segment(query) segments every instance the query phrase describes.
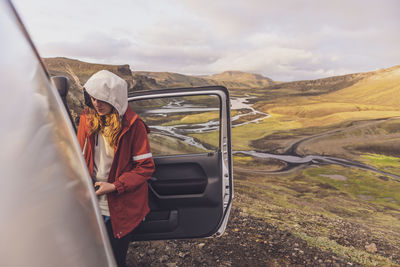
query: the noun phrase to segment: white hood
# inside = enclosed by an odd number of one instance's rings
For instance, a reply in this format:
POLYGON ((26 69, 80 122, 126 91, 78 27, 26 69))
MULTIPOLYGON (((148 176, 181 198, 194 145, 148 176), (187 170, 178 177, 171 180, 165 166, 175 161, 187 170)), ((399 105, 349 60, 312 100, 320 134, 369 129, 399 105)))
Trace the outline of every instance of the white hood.
POLYGON ((114 107, 118 112, 120 116, 124 115, 127 109, 128 104, 127 97, 127 82, 123 79, 111 72, 106 70, 101 70, 91 76, 84 86, 88 94, 94 98, 108 103, 114 107))

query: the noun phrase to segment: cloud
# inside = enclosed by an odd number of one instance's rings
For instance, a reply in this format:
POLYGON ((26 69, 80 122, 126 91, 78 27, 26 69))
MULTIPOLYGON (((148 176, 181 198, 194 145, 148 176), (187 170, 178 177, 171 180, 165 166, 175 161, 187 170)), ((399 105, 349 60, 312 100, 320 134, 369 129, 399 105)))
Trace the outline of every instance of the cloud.
POLYGON ((341 0, 333 1, 287 0, 274 1, 266 0, 202 0, 186 0, 120 1, 116 4, 110 1, 98 0, 95 5, 91 2, 67 1, 58 0, 56 4, 44 1, 37 5, 27 0, 15 0, 26 15, 28 25, 42 56, 64 56, 97 62, 115 64, 130 64, 132 69, 139 70, 179 72, 185 74, 208 74, 234 69, 258 73, 276 80, 312 79, 351 72, 366 71, 384 67, 389 67, 400 63, 399 35, 400 21, 396 13, 400 8, 400 2, 396 0, 377 1, 373 0, 341 0))
POLYGON ((250 72, 259 73, 277 80, 284 80, 293 79, 295 75, 290 74, 298 69, 307 69, 311 66, 315 66, 312 68, 319 68, 318 64, 319 60, 318 56, 307 50, 291 48, 284 48, 276 46, 277 47, 260 48, 249 51, 245 51, 229 52, 221 59, 211 65, 211 69, 218 73, 222 70, 240 70, 250 72), (309 66, 306 68, 303 66, 309 66))
POLYGON ((356 30, 375 25, 386 25, 399 24, 396 14, 400 4, 397 0, 386 0, 382 1, 370 0, 354 0, 350 1, 346 0, 326 1, 304 0, 282 0, 278 1, 270 0, 250 0, 246 1, 236 0, 219 0, 221 1, 207 0, 200 1, 194 0, 180 0, 179 2, 194 13, 206 20, 211 21, 218 27, 218 24, 231 26, 239 30, 282 29, 293 29, 302 30, 317 29, 324 25, 334 25, 335 27, 356 30))
POLYGON ((52 42, 39 45, 39 51, 41 55, 46 55, 46 57, 61 56, 75 58, 92 62, 115 64, 130 64, 131 68, 135 70, 169 71, 185 71, 183 73, 189 73, 184 69, 190 65, 197 65, 206 66, 211 63, 216 61, 218 56, 211 46, 204 45, 188 46, 184 43, 175 45, 167 42, 134 42, 128 39, 120 39, 97 33, 93 33, 85 36, 82 40, 65 42, 52 42))
POLYGON ((127 39, 117 39, 106 36, 104 34, 92 33, 85 36, 82 40, 76 41, 50 42, 39 45, 39 50, 40 54, 48 56, 66 56, 76 58, 99 59, 114 61, 120 59, 124 56, 124 52, 132 47, 133 43, 127 39))
MULTIPOLYGON (((398 64, 400 53, 396 47, 400 40, 396 29, 400 25, 394 10, 398 10, 399 3, 395 1, 382 2, 365 0, 347 1, 342 0, 329 2, 289 0, 273 1, 258 0, 242 1, 182 0, 181 3, 193 19, 187 19, 184 24, 190 30, 185 32, 176 27, 170 27, 161 34, 154 34, 165 40, 177 39, 181 51, 188 56, 192 52, 199 55, 199 62, 187 60, 188 65, 178 68, 187 72, 198 73, 220 72, 225 70, 234 69, 259 73, 279 80, 296 79, 310 79, 343 74, 347 71, 353 72, 373 70, 378 66, 389 66, 398 64), (202 56, 213 60, 201 61, 202 56), (199 47, 207 48, 199 53, 199 47), (385 57, 381 54, 391 55, 385 57)), ((185 61, 183 55, 178 52, 175 58, 185 61)), ((159 51, 168 52, 167 48, 159 51)))

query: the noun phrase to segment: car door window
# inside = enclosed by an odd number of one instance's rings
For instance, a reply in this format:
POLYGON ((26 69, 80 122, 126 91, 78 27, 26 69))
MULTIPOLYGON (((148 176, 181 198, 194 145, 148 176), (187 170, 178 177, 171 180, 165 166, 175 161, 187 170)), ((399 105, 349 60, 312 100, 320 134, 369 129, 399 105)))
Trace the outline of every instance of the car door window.
POLYGON ((143 100, 131 101, 129 105, 146 123, 150 127, 151 131, 149 135, 149 139, 153 155, 157 156, 217 152, 219 145, 219 131, 220 123, 219 100, 217 95, 196 95, 194 96, 180 96, 143 100))

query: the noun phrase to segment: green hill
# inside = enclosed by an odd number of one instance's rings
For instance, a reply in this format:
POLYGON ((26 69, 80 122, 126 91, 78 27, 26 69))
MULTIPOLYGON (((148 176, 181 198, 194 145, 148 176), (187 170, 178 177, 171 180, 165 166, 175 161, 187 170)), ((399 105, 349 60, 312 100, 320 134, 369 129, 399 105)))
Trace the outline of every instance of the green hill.
POLYGON ((252 88, 264 88, 276 84, 272 79, 262 76, 262 75, 244 72, 238 71, 226 71, 219 74, 209 75, 211 76, 205 76, 206 79, 208 79, 226 83, 235 83, 239 85, 236 87, 252 88))
POLYGON ((180 74, 176 73, 166 72, 146 72, 140 71, 133 73, 148 77, 153 79, 164 88, 206 86, 221 85, 226 87, 232 90, 239 89, 262 88, 271 85, 276 83, 270 79, 257 74, 248 73, 236 71, 228 71, 218 74, 207 76, 193 76, 180 74))
POLYGON ((193 76, 185 75, 176 73, 166 72, 154 72, 138 71, 134 71, 133 74, 144 76, 149 78, 155 80, 157 84, 164 88, 171 88, 190 87, 205 86, 216 85, 216 83, 212 81, 209 81, 205 79, 193 76))

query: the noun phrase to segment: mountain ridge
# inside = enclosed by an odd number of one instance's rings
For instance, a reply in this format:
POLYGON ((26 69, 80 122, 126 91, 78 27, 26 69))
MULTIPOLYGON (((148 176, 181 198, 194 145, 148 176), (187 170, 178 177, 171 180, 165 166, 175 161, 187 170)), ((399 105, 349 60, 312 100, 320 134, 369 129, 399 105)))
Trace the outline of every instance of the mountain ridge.
POLYGON ((252 83, 254 87, 262 87, 269 86, 275 84, 276 84, 276 82, 269 78, 259 74, 257 74, 246 72, 234 70, 235 71, 231 70, 229 71, 225 71, 221 73, 205 76, 205 78, 220 81, 235 81, 237 82, 241 80, 250 80, 254 81, 252 83))
POLYGON ((127 81, 129 91, 148 90, 166 88, 174 88, 208 86, 213 86, 217 85, 226 87, 230 90, 232 95, 239 96, 250 94, 258 98, 249 101, 265 101, 269 102, 281 97, 327 95, 335 92, 339 92, 348 99, 352 99, 350 94, 364 96, 366 102, 377 102, 380 98, 379 86, 386 89, 385 80, 390 81, 391 86, 384 95, 385 100, 393 102, 396 99, 390 97, 390 92, 397 92, 396 82, 400 72, 400 67, 399 65, 388 68, 384 68, 374 71, 349 74, 318 79, 287 82, 276 82, 271 79, 258 74, 249 73, 240 71, 227 71, 217 74, 198 76, 193 76, 170 72, 133 71, 128 64, 120 65, 99 64, 61 57, 43 58, 43 61, 47 68, 51 76, 62 75, 68 77, 70 81, 70 91, 68 104, 72 110, 79 114, 83 107, 83 101, 82 86, 92 74, 100 70, 105 69, 110 71, 118 75, 127 81), (368 87, 369 100, 362 91, 368 87), (345 88, 349 93, 340 91, 345 88), (369 88, 365 83, 371 84, 371 88, 369 88), (365 82, 360 86, 356 86, 361 82, 365 82))
MULTIPOLYGON (((284 82, 278 82, 259 74, 252 73, 235 70, 229 70, 216 74, 195 76, 171 72, 162 72, 142 71, 132 70, 128 64, 118 65, 91 63, 64 57, 55 57, 51 58, 42 58, 51 75, 58 75, 67 74, 71 79, 74 73, 79 79, 80 84, 84 84, 89 77, 94 73, 102 69, 106 69, 115 73, 123 78, 128 82, 128 86, 130 90, 158 89, 162 88, 204 86, 222 85, 230 89, 249 89, 247 88, 273 90, 285 88, 297 89, 301 92, 311 91, 308 88, 327 86, 336 88, 340 87, 342 88, 350 83, 375 75, 389 73, 395 70, 400 69, 400 65, 393 66, 388 68, 382 68, 374 71, 354 73, 323 78, 307 80, 303 80, 284 82), (138 83, 142 82, 139 87, 138 83)), ((330 90, 322 90, 322 92, 326 92, 330 90)))
POLYGON ((256 74, 238 71, 226 71, 218 74, 208 75, 204 75, 196 76, 170 72, 161 72, 139 71, 133 71, 134 75, 135 74, 141 75, 149 77, 153 79, 159 84, 165 87, 179 87, 202 86, 206 86, 221 85, 233 89, 242 89, 251 87, 254 88, 262 88, 276 83, 272 79, 265 77, 259 74, 256 74))

